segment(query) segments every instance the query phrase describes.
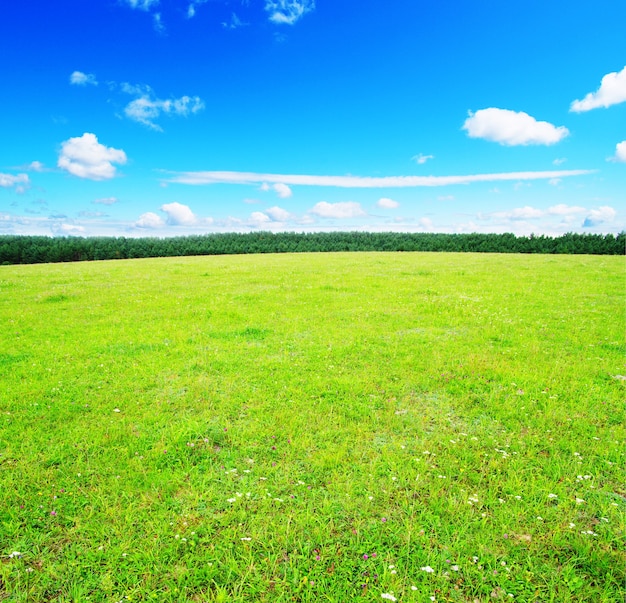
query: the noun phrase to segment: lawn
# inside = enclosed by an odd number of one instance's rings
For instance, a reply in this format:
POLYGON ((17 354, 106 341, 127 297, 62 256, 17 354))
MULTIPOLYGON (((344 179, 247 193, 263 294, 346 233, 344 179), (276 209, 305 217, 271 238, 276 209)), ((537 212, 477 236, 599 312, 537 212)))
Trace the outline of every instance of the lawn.
POLYGON ((336 253, 196 257, 0 267, 0 601, 25 602, 393 601, 414 602, 623 602, 626 559, 624 544, 626 499, 624 466, 625 320, 626 263, 623 257, 412 253, 336 253))

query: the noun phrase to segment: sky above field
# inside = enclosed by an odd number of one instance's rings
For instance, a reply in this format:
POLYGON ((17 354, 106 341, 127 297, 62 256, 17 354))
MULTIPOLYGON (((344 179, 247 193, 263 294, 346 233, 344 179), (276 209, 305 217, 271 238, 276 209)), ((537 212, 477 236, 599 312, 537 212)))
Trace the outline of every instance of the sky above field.
POLYGON ((157 237, 232 231, 309 231, 512 232, 516 234, 617 233, 626 228, 626 2, 619 0, 434 1, 250 0, 22 0, 4 3, 0 20, 2 71, 0 126, 0 234, 157 237))

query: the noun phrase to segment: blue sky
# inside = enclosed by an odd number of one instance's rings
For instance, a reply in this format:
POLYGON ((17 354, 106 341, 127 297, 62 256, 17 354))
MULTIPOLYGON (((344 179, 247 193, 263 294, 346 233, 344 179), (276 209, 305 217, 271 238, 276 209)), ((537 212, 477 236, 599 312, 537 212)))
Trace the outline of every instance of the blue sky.
POLYGON ((170 236, 212 232, 353 230, 431 232, 504 232, 558 235, 566 232, 617 233, 626 229, 626 4, 623 0, 477 1, 206 0, 22 0, 5 4, 0 21, 0 54, 3 58, 0 122, 0 233, 95 236, 170 236))

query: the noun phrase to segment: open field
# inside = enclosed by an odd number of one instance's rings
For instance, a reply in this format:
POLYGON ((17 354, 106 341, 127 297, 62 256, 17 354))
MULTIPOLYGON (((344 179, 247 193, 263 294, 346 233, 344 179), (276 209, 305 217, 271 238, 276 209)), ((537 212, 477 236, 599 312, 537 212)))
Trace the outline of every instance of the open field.
POLYGON ((0 602, 222 601, 424 601, 615 602, 624 600, 624 520, 625 264, 624 257, 353 253, 207 257, 0 267, 0 602))

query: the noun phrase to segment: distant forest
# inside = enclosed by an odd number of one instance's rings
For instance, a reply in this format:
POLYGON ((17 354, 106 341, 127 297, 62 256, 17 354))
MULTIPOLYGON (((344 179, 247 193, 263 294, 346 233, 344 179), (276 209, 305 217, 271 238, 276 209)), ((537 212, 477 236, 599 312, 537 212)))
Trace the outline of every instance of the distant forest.
POLYGON ((82 237, 60 237, 0 235, 0 264, 25 264, 157 257, 269 253, 368 251, 405 251, 567 254, 625 255, 626 232, 614 235, 568 233, 558 237, 540 236, 516 236, 512 234, 464 234, 373 232, 283 233, 254 232, 213 234, 166 238, 82 237))

